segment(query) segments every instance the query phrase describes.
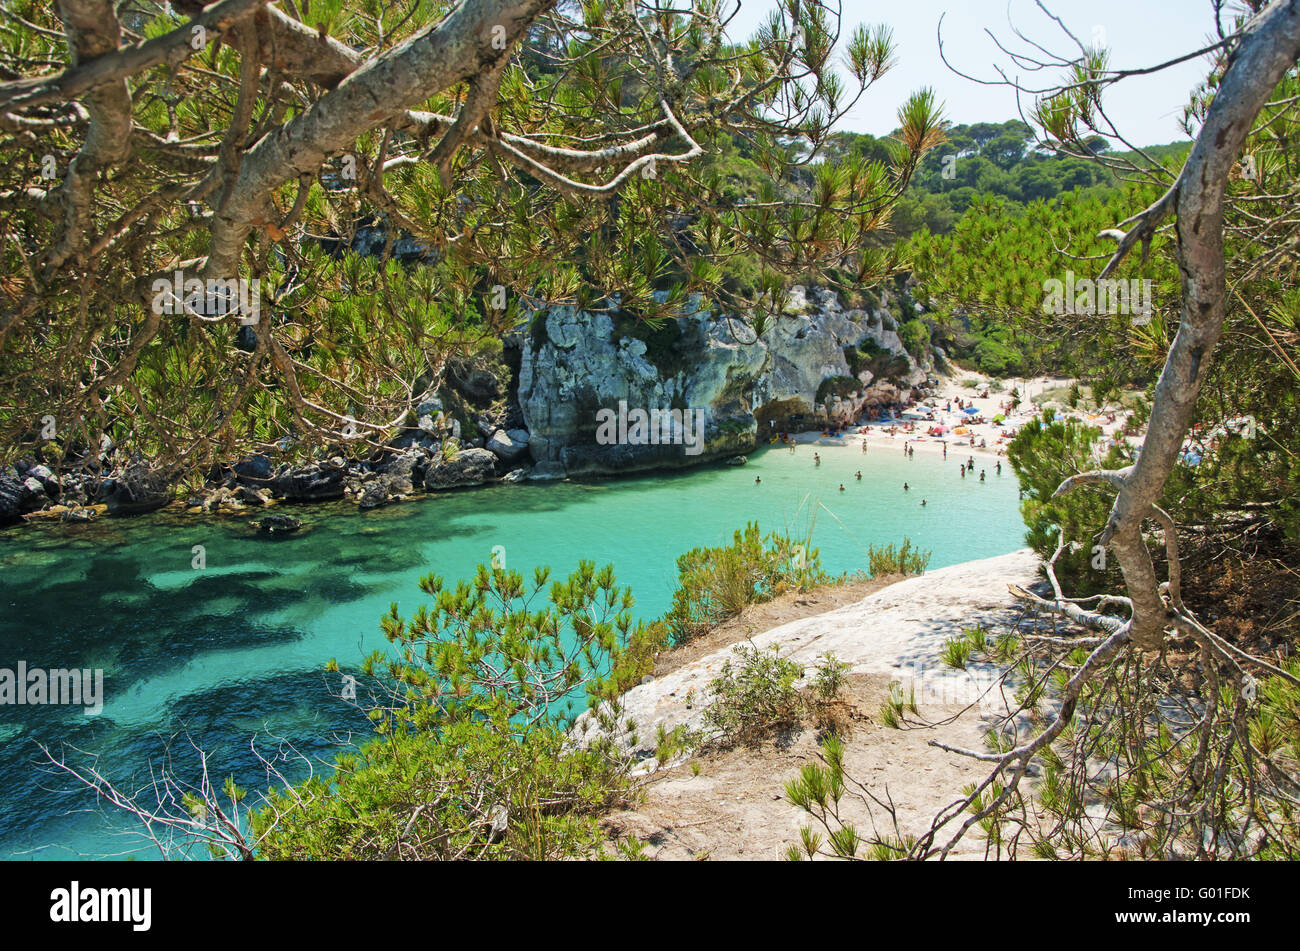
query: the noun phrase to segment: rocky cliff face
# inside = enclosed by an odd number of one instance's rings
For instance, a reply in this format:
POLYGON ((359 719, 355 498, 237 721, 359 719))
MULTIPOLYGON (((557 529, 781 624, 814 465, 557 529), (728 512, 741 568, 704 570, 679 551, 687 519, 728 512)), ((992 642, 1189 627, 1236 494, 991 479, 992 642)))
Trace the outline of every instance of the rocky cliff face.
POLYGON ((535 314, 530 330, 522 335, 517 397, 530 435, 529 448, 538 477, 574 476, 685 466, 746 452, 768 433, 854 419, 865 405, 896 400, 900 390, 923 380, 930 365, 918 365, 906 352, 887 309, 844 310, 833 292, 794 290, 783 314, 757 340, 748 325, 711 314, 700 300, 691 300, 683 314, 655 330, 628 318, 559 307, 535 314), (635 424, 620 430, 615 442, 600 427, 602 411, 629 414, 637 410, 698 414, 703 422, 702 446, 692 453, 678 441, 637 440, 635 424), (883 380, 864 368, 853 374, 847 355, 865 347, 884 358, 891 377, 883 380))

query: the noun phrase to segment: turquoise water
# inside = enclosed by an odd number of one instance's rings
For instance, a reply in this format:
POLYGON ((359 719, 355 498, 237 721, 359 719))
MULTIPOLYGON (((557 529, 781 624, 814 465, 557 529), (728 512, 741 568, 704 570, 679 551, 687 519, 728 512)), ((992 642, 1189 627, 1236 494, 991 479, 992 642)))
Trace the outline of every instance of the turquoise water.
MULTIPOLYGON (((259 536, 242 521, 204 521, 184 515, 159 515, 80 526, 53 525, 0 533, 0 667, 103 668, 106 698, 99 716, 60 706, 0 706, 0 858, 64 858, 152 852, 133 833, 138 827, 51 766, 37 744, 66 753, 69 764, 94 766, 124 788, 142 785, 148 765, 168 758, 179 775, 196 777, 200 744, 217 781, 228 774, 253 791, 270 784, 257 753, 273 758, 284 738, 309 757, 331 760, 340 743, 368 732, 364 719, 338 697, 341 675, 322 672, 330 657, 354 672, 364 654, 387 647, 377 621, 394 601, 406 617, 425 599, 415 582, 428 572, 464 579, 502 545, 507 567, 531 577, 533 566, 551 565, 554 577, 566 577, 580 558, 614 564, 619 583, 632 588, 639 618, 660 617, 672 601, 676 556, 694 546, 724 543, 749 520, 767 530, 805 531, 815 516, 813 539, 827 570, 836 573, 864 568, 866 546, 910 539, 933 552, 931 568, 1009 552, 1024 544, 1015 477, 1004 463, 1002 476, 959 478, 958 458, 919 452, 909 461, 899 448, 824 452, 821 468, 813 467, 813 446, 803 445, 794 456, 779 448, 755 453, 749 465, 585 484, 528 484, 466 491, 363 513, 345 504, 292 509, 308 526, 302 533, 278 539, 259 536), (194 545, 205 546, 206 568, 192 568, 194 545)), ((305 774, 302 762, 282 764, 294 780, 305 774)))

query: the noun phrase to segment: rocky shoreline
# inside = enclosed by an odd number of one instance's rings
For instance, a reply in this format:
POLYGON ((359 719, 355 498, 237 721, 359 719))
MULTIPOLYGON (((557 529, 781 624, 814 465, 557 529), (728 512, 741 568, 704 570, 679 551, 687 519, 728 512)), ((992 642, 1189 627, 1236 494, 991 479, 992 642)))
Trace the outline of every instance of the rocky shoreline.
MULTIPOLYGON (((200 490, 182 491, 171 474, 140 459, 115 460, 112 450, 72 471, 59 472, 37 457, 22 458, 0 469, 0 527, 41 518, 83 523, 102 516, 135 515, 176 504, 202 514, 255 515, 269 506, 352 500, 362 511, 427 494, 500 483, 614 476, 722 462, 744 464, 745 454, 777 431, 797 432, 850 423, 868 408, 899 402, 933 373, 941 352, 917 362, 900 341, 888 291, 874 309, 844 309, 834 292, 796 287, 783 314, 749 343, 736 338, 737 325, 692 297, 680 316, 654 328, 624 315, 556 307, 534 315, 529 327, 506 336, 502 358, 495 366, 453 361, 443 379, 418 402, 406 427, 372 458, 346 458, 337 447, 328 457, 292 465, 260 453, 209 470, 200 490), (678 419, 688 412, 699 424, 699 446, 686 452, 678 432, 664 431, 676 439, 603 438, 596 423, 601 410, 624 405, 678 419)), ((921 309, 903 295, 909 313, 921 309)))

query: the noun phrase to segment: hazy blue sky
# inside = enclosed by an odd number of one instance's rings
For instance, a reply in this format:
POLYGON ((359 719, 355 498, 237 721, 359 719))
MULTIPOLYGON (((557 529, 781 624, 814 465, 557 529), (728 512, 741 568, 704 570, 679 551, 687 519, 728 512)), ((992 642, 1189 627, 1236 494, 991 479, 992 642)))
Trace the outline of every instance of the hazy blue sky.
MULTIPOLYGON (((935 29, 946 10, 942 32, 948 61, 965 73, 982 78, 997 79, 993 64, 1000 63, 1014 79, 1016 68, 983 31, 987 26, 1009 49, 1024 49, 1008 25, 1008 16, 1025 35, 1053 51, 1068 53, 1076 49, 1068 37, 1029 0, 842 0, 846 25, 886 23, 893 28, 897 48, 897 65, 876 83, 840 126, 847 129, 883 135, 895 128, 896 109, 912 90, 931 85, 946 104, 945 116, 957 122, 1000 121, 1018 116, 1014 92, 1004 87, 981 86, 952 73, 940 59, 935 29)), ((1200 48, 1215 30, 1209 0, 1045 0, 1045 4, 1086 44, 1101 30, 1112 53, 1111 66, 1122 68, 1154 65, 1200 48)), ((1115 87, 1103 101, 1109 115, 1123 134, 1140 145, 1159 144, 1186 138, 1177 125, 1190 91, 1207 73, 1205 58, 1200 57, 1155 75, 1128 79, 1115 87)), ((740 0, 741 8, 729 31, 733 37, 748 37, 774 7, 774 0, 740 0)), ((1030 85, 1045 85, 1042 74, 1020 72, 1020 78, 1030 85)))

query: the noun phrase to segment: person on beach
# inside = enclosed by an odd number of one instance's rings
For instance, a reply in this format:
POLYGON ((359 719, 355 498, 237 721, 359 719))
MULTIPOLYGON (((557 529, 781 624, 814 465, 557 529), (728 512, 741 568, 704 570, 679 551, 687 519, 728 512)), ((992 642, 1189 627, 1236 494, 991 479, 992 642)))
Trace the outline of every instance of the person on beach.
POLYGON ((862 451, 864 455, 867 451, 868 444, 867 439, 864 437, 862 440, 862 451))
POLYGON ((946 459, 948 452, 947 442, 945 439, 943 442, 943 458, 946 459))

